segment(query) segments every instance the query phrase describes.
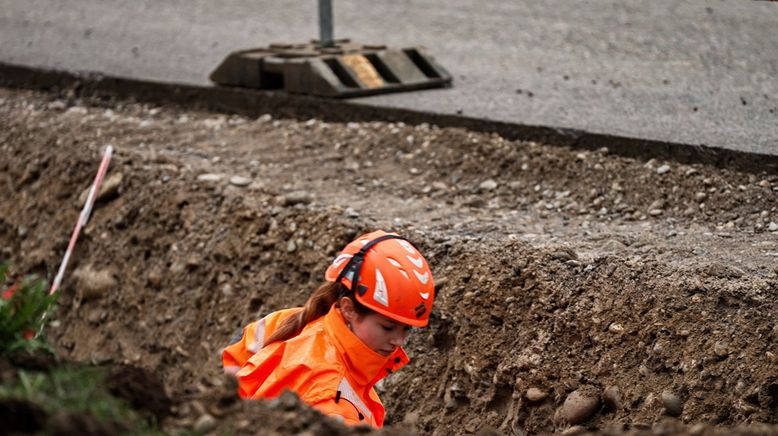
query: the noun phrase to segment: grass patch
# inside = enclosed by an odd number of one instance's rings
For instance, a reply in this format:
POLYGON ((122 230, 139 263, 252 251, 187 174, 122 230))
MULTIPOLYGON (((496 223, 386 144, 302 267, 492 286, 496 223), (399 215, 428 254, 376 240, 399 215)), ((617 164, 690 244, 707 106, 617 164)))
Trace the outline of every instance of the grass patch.
POLYGON ((101 420, 122 421, 133 417, 132 412, 124 402, 112 396, 105 388, 105 373, 98 368, 79 368, 59 367, 53 369, 49 372, 31 372, 20 370, 17 374, 18 380, 16 384, 6 387, 0 387, 0 398, 21 398, 38 404, 48 413, 54 414, 58 412, 75 413, 88 413, 101 420))
POLYGON ((104 428, 117 430, 124 434, 160 434, 152 417, 148 419, 139 415, 123 400, 115 397, 107 390, 106 371, 100 368, 90 367, 60 366, 45 372, 18 370, 15 383, 0 387, 0 403, 4 400, 25 400, 40 406, 48 416, 63 414, 88 418, 104 424, 104 428))

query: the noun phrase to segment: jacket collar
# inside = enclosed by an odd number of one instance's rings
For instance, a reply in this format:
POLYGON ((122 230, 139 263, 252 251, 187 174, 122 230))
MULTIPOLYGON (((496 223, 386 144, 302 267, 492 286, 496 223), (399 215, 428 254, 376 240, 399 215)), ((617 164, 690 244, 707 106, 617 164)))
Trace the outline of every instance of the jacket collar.
POLYGON ((325 330, 329 333, 333 340, 339 353, 342 357, 351 377, 359 385, 372 387, 376 382, 402 367, 411 360, 400 346, 390 356, 384 356, 370 348, 349 329, 339 309, 333 305, 325 316, 324 321, 325 330))

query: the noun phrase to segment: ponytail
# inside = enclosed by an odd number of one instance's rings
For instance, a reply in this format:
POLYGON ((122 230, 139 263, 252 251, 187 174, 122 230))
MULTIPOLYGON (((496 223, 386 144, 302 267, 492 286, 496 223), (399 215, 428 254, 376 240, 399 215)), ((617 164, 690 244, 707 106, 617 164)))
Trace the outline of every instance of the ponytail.
POLYGON ((285 319, 278 328, 268 339, 265 343, 266 345, 277 341, 283 341, 291 338, 299 334, 308 323, 326 314, 330 308, 338 299, 342 292, 347 290, 342 284, 335 282, 327 282, 316 289, 306 302, 302 311, 285 319))

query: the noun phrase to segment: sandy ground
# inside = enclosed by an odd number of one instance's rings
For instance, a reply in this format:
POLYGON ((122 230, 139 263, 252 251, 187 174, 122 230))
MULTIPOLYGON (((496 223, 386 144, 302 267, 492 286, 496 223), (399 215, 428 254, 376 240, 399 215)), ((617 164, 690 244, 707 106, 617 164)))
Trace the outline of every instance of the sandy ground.
POLYGON ((48 94, 0 89, 0 188, 0 257, 13 260, 18 270, 53 276, 80 208, 79 197, 93 178, 104 145, 117 148, 106 183, 112 187, 99 202, 74 255, 51 337, 58 351, 70 360, 131 365, 159 375, 174 406, 162 427, 272 434, 349 432, 287 398, 269 403, 239 402, 219 369, 219 350, 238 327, 272 310, 302 304, 339 248, 359 233, 378 227, 403 233, 420 247, 432 265, 438 294, 430 327, 413 332, 407 347, 413 362, 381 386, 388 414, 388 432, 432 434, 532 434, 548 432, 666 433, 740 432, 769 435, 776 427, 742 427, 754 424, 778 424, 778 299, 778 177, 652 160, 642 161, 609 155, 606 143, 596 152, 576 151, 454 129, 375 122, 342 124, 261 117, 255 119, 103 99, 80 100, 74 92, 48 94))

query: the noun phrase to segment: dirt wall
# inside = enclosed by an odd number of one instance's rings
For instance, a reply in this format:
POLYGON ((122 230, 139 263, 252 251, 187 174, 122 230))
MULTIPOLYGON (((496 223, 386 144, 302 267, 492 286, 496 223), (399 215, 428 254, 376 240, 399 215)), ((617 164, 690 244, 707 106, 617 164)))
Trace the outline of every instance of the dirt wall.
POLYGON ((270 311, 303 303, 340 247, 362 232, 376 228, 399 231, 414 241, 432 264, 438 294, 429 328, 414 331, 406 347, 413 361, 380 388, 388 411, 388 432, 434 434, 533 434, 557 431, 626 433, 738 431, 768 435, 775 427, 737 427, 752 424, 778 425, 776 229, 776 176, 661 161, 638 161, 608 154, 607 149, 583 152, 455 129, 376 122, 347 124, 232 116, 117 100, 80 100, 76 95, 0 90, 1 147, 0 186, 5 195, 0 201, 0 256, 13 260, 19 271, 55 272, 80 208, 78 198, 94 176, 102 147, 109 142, 117 149, 109 174, 116 188, 101 198, 75 252, 51 337, 58 351, 69 359, 97 364, 120 363, 159 373, 174 406, 163 427, 273 434, 350 432, 287 398, 259 404, 237 401, 219 367, 219 352, 236 328, 270 311))

